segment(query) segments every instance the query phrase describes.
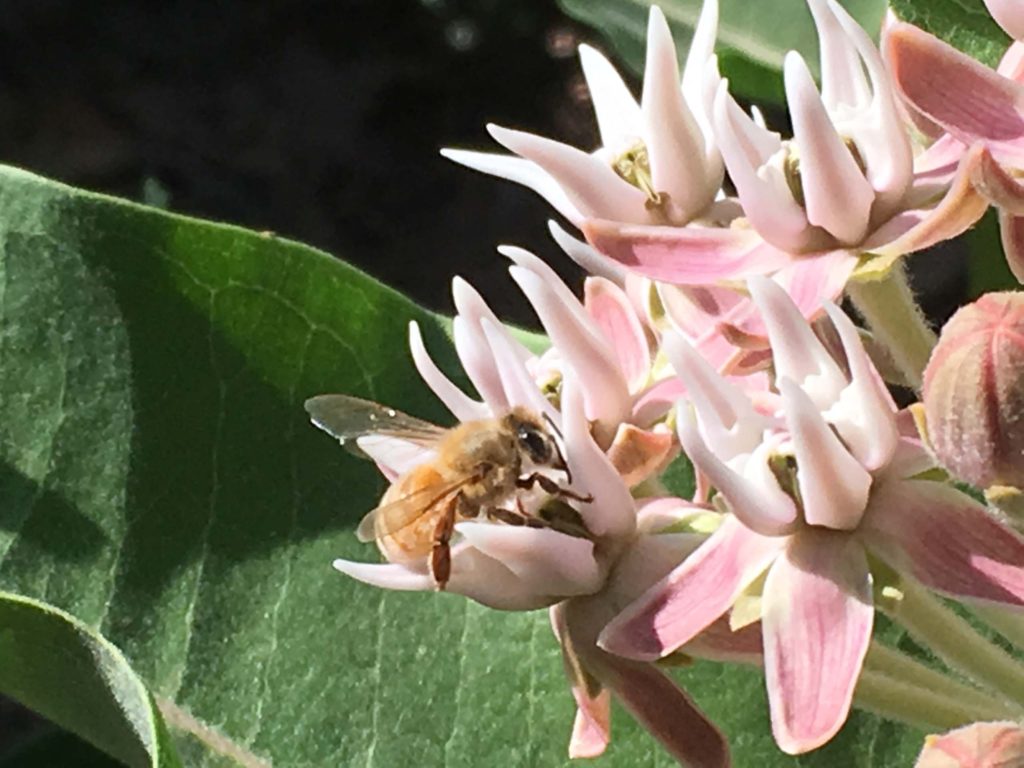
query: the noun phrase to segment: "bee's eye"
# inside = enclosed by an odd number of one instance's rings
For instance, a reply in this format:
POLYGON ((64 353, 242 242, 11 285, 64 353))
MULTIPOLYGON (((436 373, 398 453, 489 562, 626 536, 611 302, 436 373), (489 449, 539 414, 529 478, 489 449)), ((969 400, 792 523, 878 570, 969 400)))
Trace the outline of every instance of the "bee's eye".
POLYGON ((543 435, 536 430, 528 427, 521 427, 517 432, 517 437, 521 446, 535 463, 544 463, 550 461, 552 453, 550 445, 543 435))

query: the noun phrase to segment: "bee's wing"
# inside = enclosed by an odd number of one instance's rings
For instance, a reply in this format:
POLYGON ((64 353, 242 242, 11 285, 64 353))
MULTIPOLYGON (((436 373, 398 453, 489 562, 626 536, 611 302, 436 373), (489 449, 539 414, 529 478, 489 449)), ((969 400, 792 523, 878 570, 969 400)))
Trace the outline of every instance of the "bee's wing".
POLYGON ((456 492, 475 478, 471 475, 456 479, 444 478, 435 483, 423 486, 408 494, 372 510, 364 516, 356 530, 357 538, 363 542, 373 541, 380 537, 397 533, 437 505, 446 501, 456 492), (377 518, 387 514, 388 524, 382 528, 377 525, 377 518))
POLYGON ((378 435, 391 436, 426 447, 433 447, 447 430, 389 407, 370 401, 346 395, 330 394, 315 396, 305 401, 305 408, 315 425, 335 438, 350 451, 362 457, 367 455, 356 446, 356 438, 366 435, 378 435))

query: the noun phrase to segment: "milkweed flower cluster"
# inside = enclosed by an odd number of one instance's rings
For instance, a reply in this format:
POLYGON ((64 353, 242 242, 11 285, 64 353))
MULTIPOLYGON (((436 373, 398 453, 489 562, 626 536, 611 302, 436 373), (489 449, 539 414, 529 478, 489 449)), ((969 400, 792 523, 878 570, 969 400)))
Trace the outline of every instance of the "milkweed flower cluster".
MULTIPOLYGON (((551 223, 554 240, 588 272, 579 298, 542 259, 517 247, 498 248, 551 343, 542 354, 526 349, 466 281, 454 279, 452 340, 474 397, 439 370, 414 323, 408 341, 415 369, 460 425, 460 461, 476 461, 470 476, 452 479, 435 444, 378 425, 350 434, 393 484, 384 502, 432 516, 414 556, 398 556, 376 532, 386 563, 335 561, 337 570, 377 588, 420 591, 448 590, 500 610, 549 609, 577 710, 568 752, 576 758, 601 754, 610 740, 610 697, 616 697, 683 765, 726 766, 730 759, 724 736, 663 669, 663 661, 696 657, 763 666, 773 735, 780 749, 796 755, 824 745, 840 730, 855 705, 939 730, 1013 716, 1024 708, 1024 669, 942 604, 947 597, 978 607, 1008 641, 1024 644, 1017 618, 1024 607, 1024 540, 1000 511, 978 501, 957 483, 1013 485, 1021 475, 1024 415, 1019 395, 1020 297, 986 298, 949 326, 925 375, 924 403, 899 409, 880 370, 916 385, 934 341, 905 284, 900 257, 961 234, 993 203, 1001 208, 1008 256, 1018 275, 1015 228, 1024 212, 1019 146, 1021 42, 994 73, 904 23, 888 22, 882 52, 835 0, 808 0, 821 43, 820 90, 799 54, 787 55, 783 76, 794 135, 785 139, 733 99, 714 54, 718 4, 705 0, 683 71, 663 13, 651 8, 642 96, 638 103, 608 60, 587 45, 579 53, 596 112, 602 145, 592 153, 519 130, 489 126, 490 134, 513 155, 444 150, 457 163, 525 185, 544 197, 584 238, 551 223), (876 612, 884 611, 946 662, 992 692, 987 694, 877 644, 876 612), (693 465, 696 483, 681 496, 665 487, 664 472, 679 461, 693 465), (440 478, 421 499, 393 497, 409 476, 440 478), (953 93, 963 79, 977 115, 934 87, 939 76, 953 93), (837 303, 846 293, 874 333, 859 329, 837 303), (532 414, 525 433, 500 433, 509 414, 532 414), (881 684, 899 688, 901 705, 871 697, 881 684)), ((992 11, 1010 32, 1024 27, 1004 2, 992 11)))

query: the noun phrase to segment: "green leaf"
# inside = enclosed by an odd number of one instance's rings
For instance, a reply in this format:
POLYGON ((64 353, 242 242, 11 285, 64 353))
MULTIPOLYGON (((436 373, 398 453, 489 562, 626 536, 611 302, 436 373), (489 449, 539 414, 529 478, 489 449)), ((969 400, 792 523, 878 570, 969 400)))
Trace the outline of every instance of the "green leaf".
POLYGON ((90 628, 63 611, 41 602, 0 591, 0 692, 18 700, 63 727, 77 734, 129 766, 171 767, 181 765, 168 743, 161 717, 144 685, 119 650, 90 628))
MULTIPOLYGON (((722 74, 730 79, 731 91, 756 103, 785 103, 781 74, 783 58, 788 50, 797 50, 803 55, 814 72, 818 71, 817 35, 805 0, 774 0, 770 2, 748 2, 744 0, 720 0, 720 18, 717 48, 722 74)), ((559 0, 563 9, 569 14, 593 27, 610 40, 617 52, 637 74, 643 71, 645 42, 648 10, 655 0, 559 0)), ((667 17, 683 62, 704 0, 658 0, 657 4, 667 17)), ((876 38, 886 5, 885 0, 843 0, 842 5, 876 38)))
POLYGON ((989 14, 983 0, 892 0, 892 8, 900 18, 918 26, 990 66, 995 67, 1011 41, 989 14))
POLYGON ((52 728, 30 738, 24 743, 0 757, 0 768, 43 768, 47 766, 72 766, 76 768, 120 768, 123 764, 68 732, 52 728))
MULTIPOLYGON (((359 584, 331 570, 334 557, 377 561, 375 548, 357 543, 352 529, 384 488, 378 474, 307 423, 301 403, 311 395, 334 391, 369 397, 443 424, 442 410, 417 377, 407 353, 407 322, 418 320, 443 367, 454 368, 442 322, 344 263, 308 247, 236 228, 193 220, 76 190, 10 168, 0 171, 0 584, 59 605, 118 644, 157 697, 185 765, 192 766, 545 766, 565 766, 574 709, 545 613, 497 613, 452 595, 390 593, 359 584)), ((735 766, 835 766, 840 747, 797 761, 780 753, 771 742, 759 672, 701 662, 680 675, 734 739, 735 766)), ((858 714, 839 742, 859 766, 905 765, 921 736, 858 714)), ((594 765, 672 765, 654 741, 619 712, 612 746, 594 765)))

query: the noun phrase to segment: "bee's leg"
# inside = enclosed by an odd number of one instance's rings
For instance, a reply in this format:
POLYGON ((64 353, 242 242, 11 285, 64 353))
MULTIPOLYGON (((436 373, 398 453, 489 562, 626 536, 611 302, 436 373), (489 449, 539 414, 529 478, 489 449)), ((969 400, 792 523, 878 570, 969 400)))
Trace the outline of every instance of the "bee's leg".
POLYGON ((520 501, 517 498, 517 504, 518 510, 516 511, 496 507, 492 508, 487 511, 488 517, 496 521, 505 523, 509 525, 542 528, 548 527, 544 521, 536 517, 529 515, 523 508, 520 501))
POLYGON ((591 494, 581 495, 571 490, 560 487, 555 481, 548 477, 539 473, 534 473, 516 480, 517 487, 528 490, 533 488, 534 485, 540 485, 541 488, 548 493, 561 498, 566 498, 586 503, 593 502, 593 497, 591 494))
POLYGON ((462 493, 456 493, 446 503, 444 511, 439 520, 435 529, 430 564, 431 573, 438 590, 444 590, 451 575, 451 560, 450 541, 453 534, 456 517, 456 513, 459 508, 462 497, 462 493))

